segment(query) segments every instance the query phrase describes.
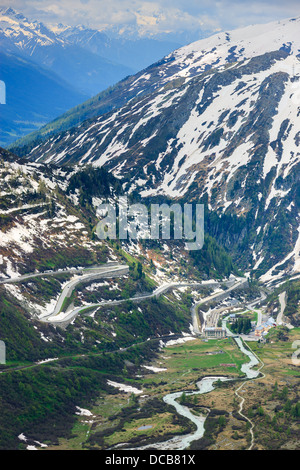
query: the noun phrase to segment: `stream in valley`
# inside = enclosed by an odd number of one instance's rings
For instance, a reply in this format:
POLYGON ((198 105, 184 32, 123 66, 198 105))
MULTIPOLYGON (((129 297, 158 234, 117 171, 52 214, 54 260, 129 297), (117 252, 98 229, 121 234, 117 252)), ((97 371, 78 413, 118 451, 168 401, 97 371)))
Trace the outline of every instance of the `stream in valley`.
MULTIPOLYGON (((136 448, 136 450, 156 449, 161 450, 183 450, 188 448, 192 442, 203 437, 204 433, 204 424, 206 419, 205 415, 201 416, 197 416, 191 412, 189 408, 179 403, 178 400, 184 392, 186 396, 208 393, 215 389, 214 384, 219 380, 223 382, 233 380, 232 378, 221 376, 208 376, 196 383, 199 390, 194 392, 180 391, 168 394, 163 398, 164 402, 175 407, 177 413, 187 418, 196 425, 196 431, 187 435, 177 436, 167 441, 136 448)), ((255 355, 249 350, 245 348, 240 337, 233 337, 242 353, 246 355, 250 360, 242 365, 241 370, 245 374, 247 379, 252 379, 257 378, 260 372, 252 368, 259 364, 259 362, 255 355)))

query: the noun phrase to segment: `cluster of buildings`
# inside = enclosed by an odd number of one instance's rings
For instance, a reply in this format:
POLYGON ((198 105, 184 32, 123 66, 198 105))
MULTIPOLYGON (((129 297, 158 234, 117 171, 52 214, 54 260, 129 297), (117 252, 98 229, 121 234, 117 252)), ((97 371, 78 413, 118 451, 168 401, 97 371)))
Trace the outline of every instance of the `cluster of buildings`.
MULTIPOLYGON (((257 337, 257 339, 261 341, 266 340, 265 337, 268 333, 270 329, 277 326, 276 321, 272 316, 265 321, 258 326, 257 326, 255 321, 251 322, 252 327, 252 331, 250 335, 257 337)), ((219 338, 223 338, 227 336, 226 328, 220 327, 206 326, 203 330, 204 337, 207 339, 219 338)), ((228 316, 229 323, 233 323, 236 318, 236 314, 233 313, 228 316)))
POLYGON ((267 321, 256 327, 255 332, 255 336, 262 337, 266 335, 268 335, 267 334, 271 328, 276 326, 276 320, 275 322, 274 318, 270 317, 267 321))

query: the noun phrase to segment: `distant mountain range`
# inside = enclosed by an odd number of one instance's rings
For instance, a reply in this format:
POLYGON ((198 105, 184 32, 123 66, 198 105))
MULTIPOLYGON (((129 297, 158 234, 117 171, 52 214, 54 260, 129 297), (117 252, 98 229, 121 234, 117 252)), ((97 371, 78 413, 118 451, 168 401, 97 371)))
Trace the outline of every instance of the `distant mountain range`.
POLYGON ((39 64, 50 69, 82 91, 92 96, 128 75, 138 71, 149 65, 180 46, 180 42, 142 38, 138 39, 111 38, 104 33, 81 25, 74 27, 62 24, 49 26, 37 21, 30 21, 23 15, 10 8, 6 9, 0 7, 0 45, 2 49, 24 55, 39 64))
MULTIPOLYGON (((169 38, 161 39, 142 37, 137 38, 120 35, 112 37, 104 32, 88 28, 82 25, 75 26, 75 27, 61 25, 49 27, 56 35, 60 39, 104 58, 115 63, 121 64, 135 73, 147 67, 178 47, 186 43, 177 39, 167 40, 169 38)), ((97 88, 96 93, 102 90, 97 88)))
POLYGON ((7 106, 1 110, 1 132, 0 144, 6 146, 15 140, 41 127, 73 106, 82 102, 124 78, 138 71, 176 48, 179 44, 152 39, 129 40, 123 39, 111 39, 104 33, 86 28, 84 26, 72 27, 62 25, 49 27, 40 22, 28 20, 25 16, 10 8, 0 8, 0 53, 5 55, 5 60, 1 62, 1 72, 0 79, 5 81, 7 88, 7 106), (20 59, 24 59, 22 64, 36 73, 36 79, 31 82, 29 76, 20 75, 20 59), (51 79, 60 84, 61 93, 53 93, 51 79), (49 98, 53 107, 49 110, 49 98), (18 91, 14 86, 18 81, 18 91), (21 100, 17 99, 19 95, 23 96, 21 100))
MULTIPOLYGON (((146 70, 124 81, 113 89, 85 106, 85 122, 50 138, 43 143, 37 144, 28 156, 31 160, 62 165, 74 164, 104 166, 122 181, 123 185, 129 192, 137 191, 143 196, 205 201, 212 212, 211 221, 216 239, 238 256, 245 269, 253 268, 258 275, 273 276, 278 272, 299 269, 299 151, 300 139, 298 90, 300 85, 299 56, 300 47, 299 30, 300 18, 262 25, 258 25, 227 33, 221 33, 177 50, 146 70), (98 116, 110 109, 110 113, 98 116)), ((72 123, 72 111, 67 116, 72 123)))

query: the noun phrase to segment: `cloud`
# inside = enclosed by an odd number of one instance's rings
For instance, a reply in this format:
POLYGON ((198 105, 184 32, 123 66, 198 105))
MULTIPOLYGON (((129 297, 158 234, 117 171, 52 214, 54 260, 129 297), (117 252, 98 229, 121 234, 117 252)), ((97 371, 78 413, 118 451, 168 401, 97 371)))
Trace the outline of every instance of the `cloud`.
POLYGON ((215 12, 219 21, 221 22, 223 29, 229 28, 233 29, 239 27, 257 23, 265 23, 272 21, 288 18, 294 16, 298 16, 300 13, 300 5, 298 0, 287 0, 284 2, 281 0, 262 0, 250 2, 246 0, 222 0, 217 3, 215 12))
POLYGON ((61 22, 67 24, 85 24, 91 27, 101 28, 105 25, 135 25, 143 30, 146 34, 163 32, 196 31, 200 28, 211 31, 233 29, 255 23, 261 23, 300 15, 300 7, 299 0, 261 0, 252 2, 248 0, 220 0, 216 1, 206 0, 109 0, 62 0, 58 2, 51 0, 10 0, 10 6, 20 11, 30 18, 50 23, 61 22))

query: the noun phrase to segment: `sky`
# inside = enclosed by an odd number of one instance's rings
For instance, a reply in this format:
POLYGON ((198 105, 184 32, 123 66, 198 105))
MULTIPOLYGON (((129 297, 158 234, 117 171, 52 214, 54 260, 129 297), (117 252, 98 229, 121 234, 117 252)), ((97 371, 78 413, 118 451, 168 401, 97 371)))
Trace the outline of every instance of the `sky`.
POLYGON ((150 0, 146 1, 140 0, 63 0, 59 1, 47 0, 0 0, 0 6, 9 6, 21 12, 30 19, 36 19, 46 23, 80 24, 95 28, 102 29, 112 25, 117 26, 124 25, 137 28, 146 36, 155 35, 162 33, 175 33, 181 31, 195 31, 200 30, 214 32, 234 29, 252 24, 263 23, 293 17, 300 15, 300 0, 262 0, 258 1, 244 0, 150 0))

